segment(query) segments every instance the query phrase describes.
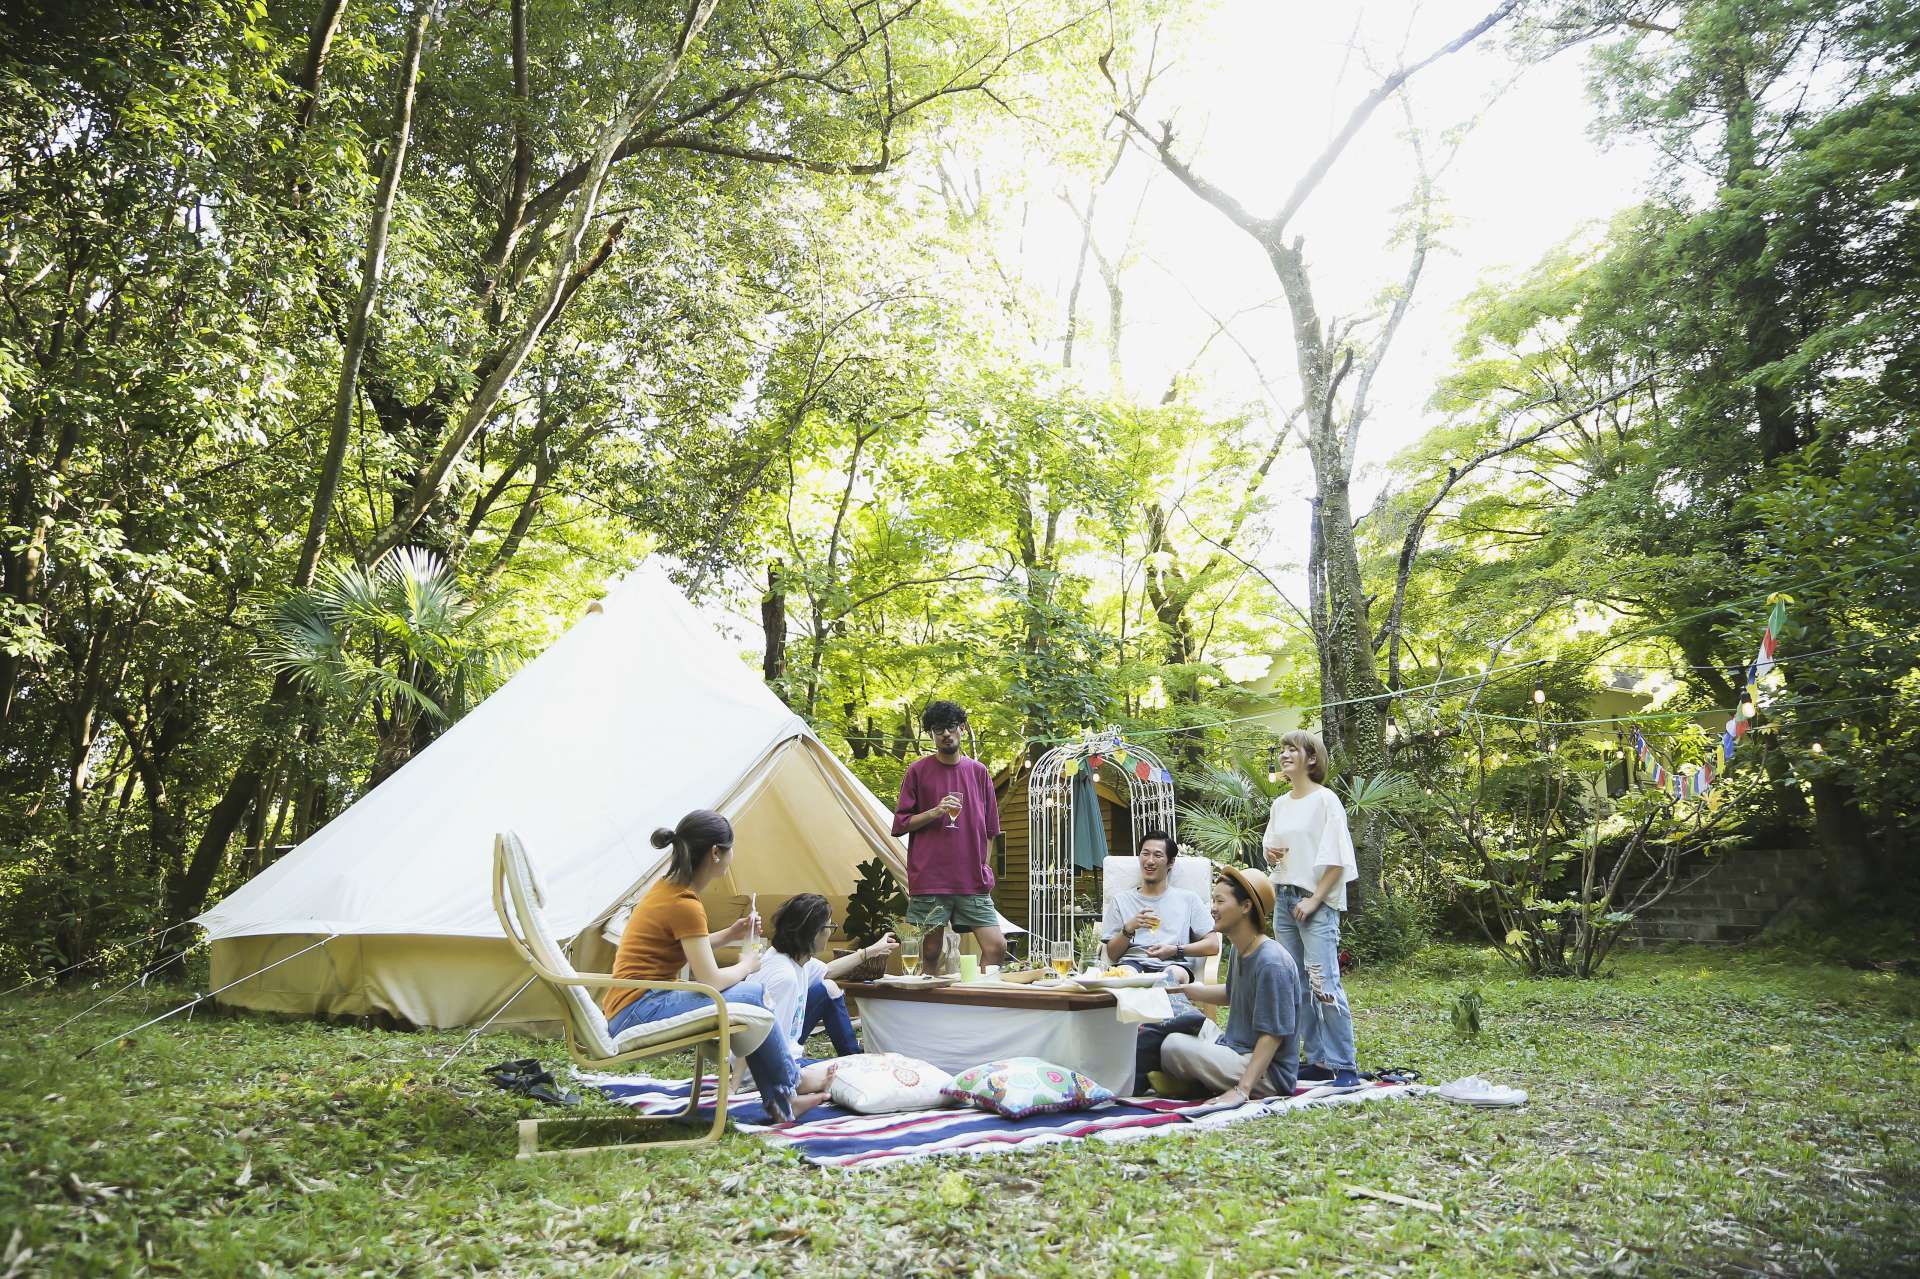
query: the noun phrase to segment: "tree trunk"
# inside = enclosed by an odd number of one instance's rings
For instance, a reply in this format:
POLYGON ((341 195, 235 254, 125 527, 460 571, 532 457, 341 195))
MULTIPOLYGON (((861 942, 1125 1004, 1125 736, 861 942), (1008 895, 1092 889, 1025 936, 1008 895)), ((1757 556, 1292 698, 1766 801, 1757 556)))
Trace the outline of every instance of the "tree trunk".
POLYGON ((345 339, 328 444, 317 483, 309 523, 292 584, 295 592, 311 585, 317 567, 340 478, 357 395, 359 371, 365 355, 369 328, 376 306, 397 192, 410 140, 419 70, 428 26, 436 6, 434 0, 420 0, 409 32, 397 90, 398 94, 388 151, 368 231, 361 286, 345 339))
POLYGON ((763 660, 763 677, 768 686, 784 701, 788 701, 785 685, 787 629, 786 615, 787 599, 783 577, 784 567, 778 560, 769 564, 767 572, 767 589, 761 604, 764 637, 763 660))

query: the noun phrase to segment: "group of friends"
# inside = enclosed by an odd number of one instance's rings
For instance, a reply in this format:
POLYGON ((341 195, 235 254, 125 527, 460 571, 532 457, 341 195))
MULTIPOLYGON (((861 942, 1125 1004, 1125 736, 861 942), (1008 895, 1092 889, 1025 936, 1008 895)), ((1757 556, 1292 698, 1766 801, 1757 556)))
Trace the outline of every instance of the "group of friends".
MULTIPOLYGON (((1101 935, 1108 963, 1162 976, 1176 1015, 1139 1029, 1134 1088, 1232 1103, 1293 1092, 1297 1083, 1359 1084, 1351 1010, 1339 976, 1340 923, 1357 869, 1345 809, 1326 783, 1327 754, 1319 735, 1299 730, 1282 737, 1277 762, 1289 788, 1274 799, 1263 840, 1269 870, 1218 867, 1209 903, 1170 882, 1179 847, 1164 831, 1148 832, 1138 840, 1139 885, 1108 897, 1101 935), (1222 953, 1223 941, 1233 949, 1225 983, 1198 983, 1206 958, 1222 953), (1228 1009, 1224 1030, 1201 1006, 1228 1009)), ((773 1013, 773 1030, 745 1060, 768 1111, 781 1121, 797 1118, 825 1100, 830 1061, 807 1059, 802 1047, 816 1029, 824 1029, 839 1057, 861 1051, 851 1020, 832 979, 899 949, 892 934, 829 963, 816 957, 834 932, 831 906, 817 893, 791 897, 775 914, 765 950, 747 944, 760 924, 752 914, 711 933, 700 893, 728 871, 733 853, 733 827, 720 813, 698 809, 652 835, 655 847, 672 850, 667 870, 635 904, 616 952, 614 977, 669 982, 681 974, 773 1013), (722 967, 714 949, 740 945, 740 959, 722 967)), ((907 767, 895 811, 892 833, 909 837, 907 922, 920 929, 926 971, 937 971, 948 929, 974 936, 984 966, 1002 964, 1008 947, 992 894, 990 848, 1001 827, 991 773, 960 749, 969 723, 963 707, 937 700, 921 716, 936 750, 907 767)), ((613 1034, 711 1004, 698 992, 613 990, 602 1001, 613 1034)))

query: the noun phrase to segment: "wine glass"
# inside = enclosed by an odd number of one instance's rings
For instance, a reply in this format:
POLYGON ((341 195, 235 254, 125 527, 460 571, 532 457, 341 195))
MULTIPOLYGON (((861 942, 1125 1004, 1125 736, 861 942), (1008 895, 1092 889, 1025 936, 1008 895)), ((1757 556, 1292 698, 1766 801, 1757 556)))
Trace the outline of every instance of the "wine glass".
POLYGON ((895 931, 900 944, 899 954, 903 973, 910 977, 918 975, 922 958, 922 940, 921 931, 917 926, 907 922, 902 922, 895 931))
MULTIPOLYGON (((950 830, 957 829, 957 822, 954 815, 954 810, 942 808, 946 813, 945 828, 950 830)), ((943 805, 945 800, 950 800, 964 803, 964 796, 958 792, 950 792, 943 798, 943 805)))
POLYGON ((1063 978, 1069 977, 1074 969, 1074 959, 1072 941, 1056 941, 1051 945, 1051 964, 1057 975, 1063 978))

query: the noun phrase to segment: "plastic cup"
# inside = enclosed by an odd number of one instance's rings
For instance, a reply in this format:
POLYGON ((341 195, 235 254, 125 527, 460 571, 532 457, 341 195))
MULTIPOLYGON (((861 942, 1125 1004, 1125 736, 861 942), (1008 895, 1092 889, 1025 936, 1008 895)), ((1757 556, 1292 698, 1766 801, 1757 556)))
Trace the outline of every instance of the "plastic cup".
POLYGON ((959 958, 959 976, 961 981, 968 982, 976 980, 979 976, 979 956, 971 954, 962 954, 959 958))

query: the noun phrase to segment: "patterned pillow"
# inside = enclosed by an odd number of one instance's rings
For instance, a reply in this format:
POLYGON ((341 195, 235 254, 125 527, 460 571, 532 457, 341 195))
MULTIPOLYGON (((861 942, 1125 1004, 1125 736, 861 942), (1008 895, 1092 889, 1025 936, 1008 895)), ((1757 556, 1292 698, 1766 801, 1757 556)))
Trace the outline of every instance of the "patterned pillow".
POLYGON ((946 1096, 1016 1120, 1030 1115, 1087 1109, 1113 1099, 1114 1094, 1094 1080, 1074 1070, 1033 1057, 1016 1057, 983 1063, 960 1072, 944 1090, 946 1096))
POLYGON ((850 1055, 830 1063, 829 1095, 836 1106, 862 1114, 878 1114, 935 1108, 949 1104, 942 1092, 953 1078, 927 1062, 892 1053, 850 1055))

